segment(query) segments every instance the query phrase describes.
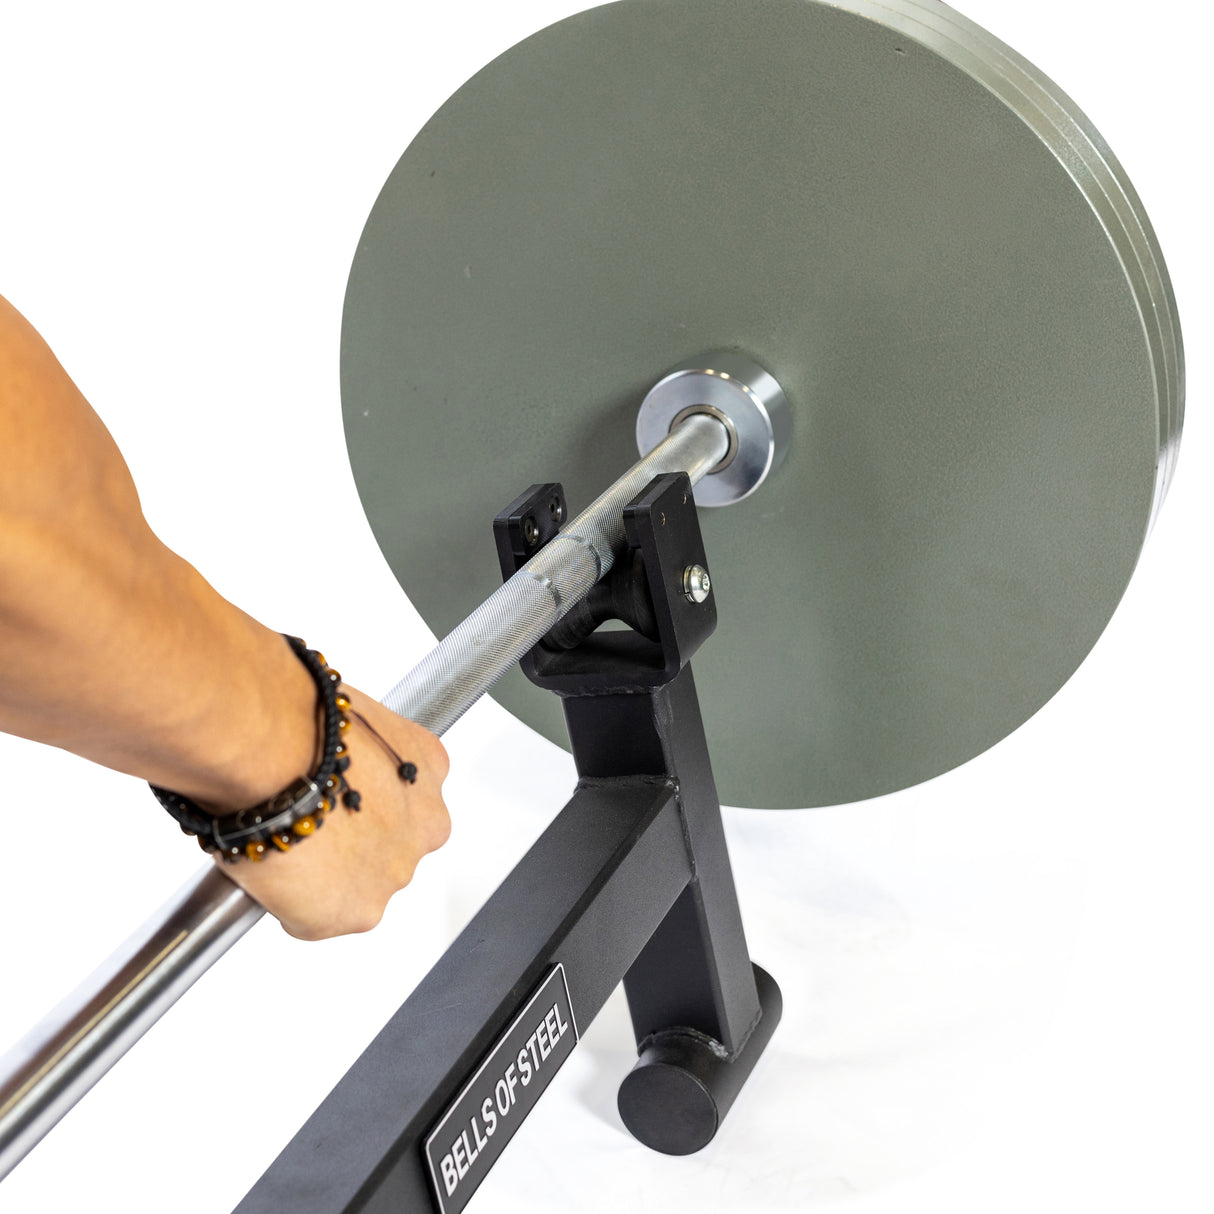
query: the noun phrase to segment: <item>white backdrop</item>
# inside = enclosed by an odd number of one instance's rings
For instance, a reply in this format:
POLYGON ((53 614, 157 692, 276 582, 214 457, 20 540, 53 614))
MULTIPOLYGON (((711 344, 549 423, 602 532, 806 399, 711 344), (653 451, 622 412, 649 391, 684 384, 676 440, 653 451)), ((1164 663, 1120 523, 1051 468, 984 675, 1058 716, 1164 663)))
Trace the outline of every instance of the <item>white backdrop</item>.
MULTIPOLYGON (((783 985, 786 1019, 714 1145, 691 1159, 657 1158, 631 1142, 614 1117, 614 1088, 633 1057, 625 1009, 613 998, 473 1204, 473 1210, 700 1211, 844 1208, 888 1214, 1077 1210, 1210 1209, 1214 1074, 1209 750, 1211 453, 1207 411, 1212 265, 1208 232, 1208 17, 1193 4, 970 0, 962 9, 1036 62, 1078 100, 1119 154, 1144 200, 1168 257, 1188 343, 1190 415, 1176 483, 1122 607, 1086 664, 1045 709, 996 749, 930 784, 866 805, 800 814, 726 813, 753 954, 783 985)), ((380 694, 425 651, 430 638, 378 555, 346 469, 338 405, 337 346, 344 280, 362 224, 387 173, 420 124, 469 74, 524 35, 582 6, 576 1, 299 4, 5 3, 0 8, 0 288, 44 333, 127 453, 153 527, 238 604, 322 646, 351 682, 380 694)), ((202 1214, 234 1205, 571 791, 570 760, 486 702, 450 732, 452 837, 370 936, 303 946, 265 922, 206 977, 0 1187, 3 1214, 95 1208, 202 1214)), ((0 1045, 16 1038, 203 862, 136 782, 39 747, 0 737, 5 806, 0 811, 0 1045)))

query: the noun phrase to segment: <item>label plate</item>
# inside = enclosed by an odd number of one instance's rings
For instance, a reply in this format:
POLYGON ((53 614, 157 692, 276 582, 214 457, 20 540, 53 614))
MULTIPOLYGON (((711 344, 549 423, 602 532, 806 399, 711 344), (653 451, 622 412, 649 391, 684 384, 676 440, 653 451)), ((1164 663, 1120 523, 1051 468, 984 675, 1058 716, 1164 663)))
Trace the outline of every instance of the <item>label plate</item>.
POLYGON ((491 1050, 461 1092, 425 1140, 424 1150, 440 1214, 459 1214, 579 1040, 562 964, 554 967, 491 1050))

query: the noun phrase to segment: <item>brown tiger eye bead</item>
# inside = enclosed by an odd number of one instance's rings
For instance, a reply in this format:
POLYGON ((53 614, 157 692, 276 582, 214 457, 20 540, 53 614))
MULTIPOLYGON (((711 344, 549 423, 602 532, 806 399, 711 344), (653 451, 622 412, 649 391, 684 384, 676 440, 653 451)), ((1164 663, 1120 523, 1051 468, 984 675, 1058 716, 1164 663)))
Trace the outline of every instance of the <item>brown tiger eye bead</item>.
POLYGON ((253 841, 249 841, 245 846, 245 853, 251 861, 260 861, 266 853, 266 847, 263 842, 253 841))
POLYGON ((351 703, 348 697, 343 694, 338 694, 335 701, 336 705, 339 710, 344 711, 350 707, 351 703))
POLYGON ((290 847, 290 838, 286 835, 272 835, 271 838, 275 846, 281 851, 289 851, 290 847))
POLYGON ((347 718, 343 717, 338 720, 338 727, 339 731, 344 732, 350 728, 350 722, 347 718))
POLYGON ((292 829, 297 835, 304 836, 312 834, 316 829, 317 823, 313 816, 309 815, 302 818, 294 824, 292 829))

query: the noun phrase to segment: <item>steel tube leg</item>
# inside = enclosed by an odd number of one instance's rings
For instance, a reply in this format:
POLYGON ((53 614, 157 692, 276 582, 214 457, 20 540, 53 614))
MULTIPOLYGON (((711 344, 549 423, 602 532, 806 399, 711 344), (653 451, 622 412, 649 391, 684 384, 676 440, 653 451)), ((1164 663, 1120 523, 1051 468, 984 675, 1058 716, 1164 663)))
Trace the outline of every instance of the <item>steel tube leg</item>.
POLYGON ((780 992, 774 981, 750 962, 691 670, 688 666, 670 683, 647 692, 567 697, 564 708, 580 777, 609 777, 625 768, 675 780, 691 877, 626 974, 624 983, 639 1049, 638 1064, 620 1087, 619 1110, 629 1131, 648 1146, 672 1155, 697 1151, 710 1141, 776 1026, 781 1012, 780 992))

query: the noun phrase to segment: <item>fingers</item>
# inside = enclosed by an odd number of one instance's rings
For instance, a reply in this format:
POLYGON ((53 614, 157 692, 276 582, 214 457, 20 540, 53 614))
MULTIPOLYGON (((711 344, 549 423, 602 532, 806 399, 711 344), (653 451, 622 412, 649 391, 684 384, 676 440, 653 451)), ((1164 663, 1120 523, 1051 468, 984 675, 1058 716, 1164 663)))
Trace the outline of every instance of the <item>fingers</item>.
MULTIPOLYGON (((393 713, 368 697, 352 689, 349 693, 355 710, 402 760, 412 763, 417 770, 413 783, 400 782, 394 760, 378 744, 361 722, 356 721, 347 739, 351 755, 351 766, 347 774, 352 786, 360 788, 365 781, 372 781, 376 804, 398 802, 400 812, 409 823, 411 839, 416 851, 400 884, 407 884, 420 857, 436 850, 448 840, 451 828, 450 819, 441 795, 441 787, 449 771, 449 757, 441 741, 428 730, 393 713)), ((400 849, 399 858, 407 859, 410 849, 400 849)))

